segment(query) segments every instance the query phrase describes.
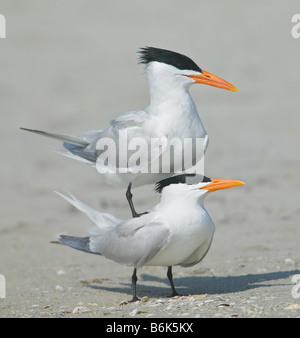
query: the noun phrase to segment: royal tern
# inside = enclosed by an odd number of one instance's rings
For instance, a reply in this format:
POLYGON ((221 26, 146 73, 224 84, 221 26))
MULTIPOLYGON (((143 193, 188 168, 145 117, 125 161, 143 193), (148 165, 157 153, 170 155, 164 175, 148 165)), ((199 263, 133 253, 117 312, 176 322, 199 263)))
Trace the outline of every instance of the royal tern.
POLYGON ((183 173, 203 157, 208 145, 208 136, 199 116, 194 102, 189 92, 189 87, 195 83, 208 85, 229 90, 236 91, 234 86, 222 79, 201 69, 196 63, 187 56, 168 50, 151 47, 145 47, 140 50, 140 63, 144 64, 149 86, 150 102, 146 108, 140 110, 127 112, 112 120, 107 128, 102 130, 92 130, 76 136, 45 131, 22 128, 21 129, 64 141, 63 145, 65 149, 56 151, 64 155, 97 167, 107 183, 117 186, 123 186, 127 188, 126 195, 134 218, 139 215, 135 210, 132 200, 131 188, 153 183, 171 176, 180 169, 183 173), (190 162, 180 168, 174 167, 174 158, 182 157, 183 148, 179 149, 170 160, 169 170, 161 167, 161 159, 164 153, 170 150, 170 141, 178 139, 183 142, 188 139, 193 141, 202 139, 201 149, 193 148, 190 162), (139 171, 136 167, 137 159, 133 156, 134 166, 130 160, 132 155, 136 155, 137 147, 129 143, 133 140, 142 139, 146 144, 147 149, 140 152, 144 158, 139 158, 139 171), (100 155, 106 154, 105 145, 98 146, 104 140, 111 140, 115 146, 115 156, 105 158, 103 162, 99 161, 100 155), (160 163, 158 170, 153 170, 153 163, 160 163), (119 140, 122 131, 122 141, 119 140), (151 145, 154 149, 148 150, 151 145), (140 169, 150 169, 145 171, 140 169))
POLYGON ((172 290, 171 296, 177 295, 172 278, 172 265, 179 265, 184 267, 193 266, 202 260, 210 248, 214 232, 214 223, 205 209, 203 203, 209 192, 241 185, 244 182, 228 179, 211 179, 200 175, 181 176, 161 181, 157 185, 156 191, 161 192, 161 201, 145 215, 127 220, 119 219, 110 214, 99 212, 89 207, 70 194, 70 197, 57 193, 88 216, 95 224, 87 237, 75 237, 63 235, 59 237, 59 242, 75 249, 90 253, 101 255, 116 262, 134 267, 132 278, 133 292, 132 301, 138 300, 136 293, 137 269, 143 266, 163 266, 168 267, 167 274, 172 290), (198 181, 196 184, 189 184, 198 181))

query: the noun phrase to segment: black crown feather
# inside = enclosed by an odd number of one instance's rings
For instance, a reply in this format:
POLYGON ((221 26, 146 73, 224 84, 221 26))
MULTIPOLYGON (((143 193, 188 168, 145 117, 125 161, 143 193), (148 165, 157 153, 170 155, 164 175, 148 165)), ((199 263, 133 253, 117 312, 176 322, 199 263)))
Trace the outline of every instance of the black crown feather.
POLYGON ((173 176, 169 178, 160 181, 156 183, 155 187, 155 191, 159 193, 161 193, 164 188, 169 185, 174 184, 184 183, 189 185, 204 182, 211 182, 210 178, 207 177, 199 174, 180 174, 182 175, 173 176))
POLYGON ((139 50, 140 56, 140 63, 145 64, 155 61, 165 63, 173 66, 181 70, 191 70, 199 72, 202 72, 201 68, 192 60, 188 57, 179 53, 168 50, 152 47, 146 47, 139 50))

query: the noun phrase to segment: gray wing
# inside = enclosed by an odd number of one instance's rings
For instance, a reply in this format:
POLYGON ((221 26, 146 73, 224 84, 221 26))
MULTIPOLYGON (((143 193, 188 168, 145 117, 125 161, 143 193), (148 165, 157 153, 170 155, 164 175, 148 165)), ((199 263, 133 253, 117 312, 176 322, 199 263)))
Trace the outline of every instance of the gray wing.
POLYGON ((168 142, 166 136, 161 133, 157 126, 156 118, 141 110, 142 111, 135 111, 124 114, 112 120, 109 128, 105 129, 101 135, 101 138, 96 141, 93 147, 97 160, 97 170, 104 173, 110 170, 114 172, 138 173, 139 171, 148 173, 151 169, 150 163, 158 161, 159 157, 166 148, 168 142))
POLYGON ((136 127, 141 127, 144 123, 146 121, 150 119, 150 115, 146 112, 142 110, 138 111, 133 111, 125 113, 115 118, 110 121, 110 125, 114 128, 120 129, 136 127))
POLYGON ((144 168, 148 169, 150 161, 157 160, 161 154, 166 148, 167 140, 165 136, 161 134, 157 128, 156 118, 148 114, 146 111, 141 110, 139 111, 132 111, 121 115, 111 121, 109 126, 103 130, 90 130, 77 136, 22 128, 21 129, 64 141, 63 144, 64 149, 52 149, 56 152, 62 155, 87 163, 92 166, 97 166, 99 172, 109 172, 109 167, 114 172, 118 171, 117 168, 124 169, 124 172, 130 172, 134 173, 138 172, 144 168), (158 149, 156 153, 151 153, 150 144, 158 149), (124 156, 124 161, 119 158, 118 154, 124 154, 125 151, 128 154, 124 156))
POLYGON ((153 219, 152 215, 148 214, 140 217, 131 219, 121 223, 115 228, 100 236, 91 236, 89 244, 92 252, 99 253, 107 258, 119 263, 128 265, 132 265, 138 268, 142 266, 151 259, 168 244, 169 238, 169 230, 161 221, 153 219))
POLYGON ((185 261, 180 264, 179 265, 183 267, 189 267, 194 265, 201 261, 206 255, 209 250, 210 247, 213 239, 213 235, 205 242, 188 257, 185 261))
MULTIPOLYGON (((106 147, 108 141, 113 141, 117 154, 118 154, 119 141, 120 131, 121 131, 128 142, 133 138, 140 137, 145 137, 145 132, 143 128, 145 122, 150 120, 151 116, 143 110, 139 111, 134 111, 123 114, 109 122, 110 126, 103 130, 93 130, 79 135, 89 144, 84 146, 68 142, 64 142, 65 149, 75 156, 82 158, 94 164, 106 147)), ((134 151, 130 151, 128 155, 129 156, 134 151)), ((105 153, 110 159, 109 153, 105 153)), ((123 140, 121 144, 125 144, 123 140)), ((116 157, 112 155, 112 159, 116 157)), ((100 165, 99 161, 98 165, 100 165)))

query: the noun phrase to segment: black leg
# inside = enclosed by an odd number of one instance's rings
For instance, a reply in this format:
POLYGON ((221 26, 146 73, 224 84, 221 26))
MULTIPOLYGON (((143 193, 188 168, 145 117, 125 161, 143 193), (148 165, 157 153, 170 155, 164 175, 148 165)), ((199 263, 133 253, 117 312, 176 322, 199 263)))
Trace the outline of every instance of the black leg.
POLYGON ((135 267, 132 277, 132 281, 133 293, 133 297, 131 301, 128 302, 134 302, 139 300, 139 299, 136 295, 136 285, 137 279, 138 281, 136 274, 137 270, 135 267))
POLYGON ((174 286, 173 280, 172 267, 173 266, 169 266, 167 272, 167 276, 170 283, 172 289, 172 293, 170 297, 178 296, 179 295, 176 290, 174 286))
POLYGON ((144 214, 147 214, 147 212, 142 213, 138 214, 135 209, 133 203, 132 199, 133 195, 132 196, 131 189, 132 184, 130 181, 130 185, 129 183, 126 193, 126 197, 127 199, 132 213, 132 217, 134 218, 139 217, 144 214))
POLYGON ((131 192, 131 189, 132 183, 130 182, 127 189, 126 193, 126 197, 128 201, 132 214, 132 217, 139 217, 138 213, 135 210, 132 200, 132 196, 133 196, 131 192))

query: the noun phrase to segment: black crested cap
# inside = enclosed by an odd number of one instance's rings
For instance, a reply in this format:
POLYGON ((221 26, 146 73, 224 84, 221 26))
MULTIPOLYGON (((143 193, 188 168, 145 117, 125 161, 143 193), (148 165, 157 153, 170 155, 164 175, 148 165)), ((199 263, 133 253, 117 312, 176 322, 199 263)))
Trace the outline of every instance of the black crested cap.
POLYGON ((165 63, 173 66, 181 70, 191 70, 199 72, 202 72, 201 68, 192 60, 188 57, 179 53, 168 50, 152 47, 141 48, 140 55, 141 53, 140 59, 140 63, 147 64, 154 61, 165 63))
POLYGON ((155 190, 156 192, 161 193, 164 188, 169 185, 174 184, 184 183, 189 185, 196 184, 203 182, 211 182, 210 178, 207 177, 203 175, 197 174, 182 174, 180 175, 174 176, 160 181, 155 184, 155 190))

